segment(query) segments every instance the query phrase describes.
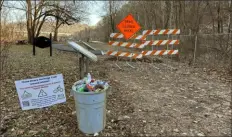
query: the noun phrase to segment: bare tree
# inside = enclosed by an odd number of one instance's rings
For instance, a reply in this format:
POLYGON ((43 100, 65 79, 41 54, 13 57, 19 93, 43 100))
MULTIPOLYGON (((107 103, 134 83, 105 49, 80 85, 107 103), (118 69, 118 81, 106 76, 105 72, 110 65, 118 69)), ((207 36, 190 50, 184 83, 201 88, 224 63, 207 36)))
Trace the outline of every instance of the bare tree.
POLYGON ((0 10, 2 10, 2 8, 4 0, 0 0, 0 10))
POLYGON ((231 33, 231 29, 232 17, 232 0, 228 2, 230 3, 227 5, 229 5, 228 10, 229 14, 228 25, 228 33, 231 33))
POLYGON ((4 1, 5 0, 0 0, 0 77, 2 73, 2 22, 1 18, 2 14, 2 8, 4 1))
MULTIPOLYGON (((30 0, 26 0, 26 6, 25 6, 21 8, 17 8, 18 9, 24 10, 26 13, 26 18, 27 30, 28 42, 31 43, 34 41, 34 37, 38 37, 40 33, 40 31, 44 23, 47 16, 46 13, 47 13, 45 5, 48 3, 43 0, 39 1, 39 3, 36 2, 36 0, 34 1, 30 0), (26 7, 26 10, 23 8, 26 7)), ((12 8, 16 8, 17 7, 10 7, 12 8)))
POLYGON ((26 2, 21 2, 21 7, 18 7, 12 4, 10 5, 6 5, 6 7, 21 10, 26 12, 26 22, 27 26, 28 42, 31 43, 33 42, 34 38, 39 36, 43 25, 48 17, 55 17, 56 23, 55 30, 54 28, 55 34, 55 39, 56 39, 58 31, 58 29, 62 24, 66 24, 70 25, 74 22, 78 22, 82 19, 84 12, 83 8, 85 8, 86 7, 79 8, 84 5, 78 4, 81 2, 75 2, 75 5, 71 2, 56 1, 59 3, 63 3, 63 5, 57 5, 56 2, 52 1, 47 1, 43 0, 39 1, 33 0, 26 0, 26 2))
POLYGON ((27 21, 27 26, 28 40, 29 43, 32 43, 34 35, 32 32, 33 32, 32 29, 32 24, 33 26, 32 21, 32 9, 31 0, 26 0, 27 6, 27 17, 26 15, 27 21))
POLYGON ((6 29, 5 28, 3 33, 2 24, 2 12, 4 0, 0 0, 0 79, 2 82, 4 75, 3 77, 4 73, 6 75, 5 71, 9 69, 5 69, 8 64, 7 61, 9 54, 10 42, 2 39, 3 34, 7 32, 5 31, 9 31, 6 29))
POLYGON ((69 2, 58 2, 58 0, 56 4, 54 4, 55 9, 56 8, 61 10, 57 10, 52 13, 49 13, 48 16, 51 16, 55 18, 54 35, 54 41, 57 41, 58 30, 60 26, 65 24, 67 25, 71 25, 73 24, 84 20, 87 12, 85 11, 87 10, 83 8, 86 8, 82 2, 75 2, 75 4, 72 4, 74 3, 67 1, 69 2))
POLYGON ((111 32, 115 32, 115 31, 116 26, 115 28, 116 23, 115 25, 117 13, 119 12, 119 10, 125 2, 119 1, 109 0, 109 1, 105 3, 105 8, 107 12, 108 20, 109 25, 111 32))

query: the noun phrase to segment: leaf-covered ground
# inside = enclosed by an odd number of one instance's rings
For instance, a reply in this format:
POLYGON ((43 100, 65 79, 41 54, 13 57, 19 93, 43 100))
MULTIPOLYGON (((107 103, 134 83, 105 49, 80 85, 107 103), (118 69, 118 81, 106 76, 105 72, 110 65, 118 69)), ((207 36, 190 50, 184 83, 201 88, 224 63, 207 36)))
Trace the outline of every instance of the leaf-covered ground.
MULTIPOLYGON (((107 57, 99 57, 99 62, 90 64, 91 73, 95 78, 109 81, 112 88, 107 100, 107 120, 105 129, 99 134, 103 136, 125 136, 140 135, 167 136, 165 135, 200 136, 206 135, 209 136, 231 136, 231 78, 230 74, 226 73, 222 76, 215 71, 202 68, 196 68, 190 67, 182 63, 171 60, 163 59, 163 62, 155 62, 151 63, 143 62, 129 62, 131 67, 124 61, 116 61, 107 57)), ((52 57, 49 56, 49 49, 36 49, 36 56, 32 56, 32 47, 24 45, 22 46, 13 46, 10 53, 8 73, 1 83, 1 96, 0 100, 1 110, 1 116, 0 135, 11 136, 30 136, 34 135, 43 136, 77 136, 86 135, 79 131, 75 113, 75 105, 73 97, 70 97, 70 90, 73 83, 78 80, 79 76, 78 56, 74 53, 55 50, 52 57), (47 108, 22 111, 20 107, 14 81, 29 78, 31 78, 59 73, 63 73, 65 85, 67 102, 62 104, 58 104, 47 108)))

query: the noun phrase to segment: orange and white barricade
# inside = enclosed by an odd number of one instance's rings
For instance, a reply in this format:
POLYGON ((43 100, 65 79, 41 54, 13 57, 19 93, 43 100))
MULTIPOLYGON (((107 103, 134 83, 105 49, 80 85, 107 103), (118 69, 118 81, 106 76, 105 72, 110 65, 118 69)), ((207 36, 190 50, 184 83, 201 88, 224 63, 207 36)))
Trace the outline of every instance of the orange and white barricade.
POLYGON ((153 50, 151 51, 142 51, 143 56, 154 55, 177 55, 178 54, 178 50, 153 50))
MULTIPOLYGON (((155 30, 144 30, 142 33, 142 35, 134 35, 129 39, 140 40, 140 43, 125 42, 117 41, 110 40, 108 44, 112 46, 116 46, 120 47, 131 48, 143 49, 146 46, 153 46, 172 45, 177 45, 181 42, 180 41, 176 39, 174 40, 146 40, 146 37, 150 35, 175 35, 180 34, 180 29, 159 29, 155 30)), ((133 53, 121 51, 108 51, 104 54, 108 55, 122 57, 138 58, 142 58, 143 56, 156 55, 177 55, 179 54, 178 50, 177 50, 171 49, 173 50, 159 50, 143 51, 139 53, 133 53)), ((110 36, 110 38, 115 39, 120 39, 124 38, 124 35, 120 33, 111 33, 110 36)))
POLYGON ((119 51, 108 51, 104 54, 114 56, 124 57, 137 58, 142 58, 143 55, 142 54, 134 53, 119 51))
POLYGON ((143 31, 143 35, 173 35, 180 34, 180 29, 161 29, 163 30, 158 29, 156 30, 145 30, 143 31))

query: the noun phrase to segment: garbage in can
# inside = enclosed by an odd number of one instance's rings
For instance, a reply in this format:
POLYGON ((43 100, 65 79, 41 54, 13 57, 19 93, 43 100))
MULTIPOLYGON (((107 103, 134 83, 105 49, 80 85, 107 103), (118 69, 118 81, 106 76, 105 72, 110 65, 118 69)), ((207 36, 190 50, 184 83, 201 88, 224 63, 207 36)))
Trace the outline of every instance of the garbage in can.
POLYGON ((72 87, 72 91, 74 96, 75 102, 77 119, 78 123, 79 130, 87 134, 93 134, 101 131, 105 128, 106 120, 106 90, 107 90, 109 86, 107 82, 92 79, 89 73, 88 76, 82 80, 75 82, 73 86, 72 87))

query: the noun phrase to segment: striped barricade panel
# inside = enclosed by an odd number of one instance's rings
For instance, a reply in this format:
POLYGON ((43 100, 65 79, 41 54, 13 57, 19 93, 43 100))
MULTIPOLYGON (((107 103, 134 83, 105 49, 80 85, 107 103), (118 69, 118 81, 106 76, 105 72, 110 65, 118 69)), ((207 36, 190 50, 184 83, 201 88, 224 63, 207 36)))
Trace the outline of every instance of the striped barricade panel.
POLYGON ((145 41, 142 43, 137 43, 125 42, 113 41, 109 41, 109 43, 108 44, 113 46, 117 46, 131 48, 143 48, 148 45, 152 46, 153 45, 157 46, 166 45, 177 45, 179 44, 179 40, 156 40, 154 41, 145 41))
POLYGON ((143 35, 173 35, 180 34, 180 29, 161 29, 163 30, 158 29, 156 30, 145 30, 143 31, 143 35))
MULTIPOLYGON (((124 38, 124 35, 120 33, 111 33, 110 36, 110 38, 118 39, 119 38, 124 38)), ((135 35, 130 38, 131 39, 142 40, 146 40, 146 35, 135 35)))
POLYGON ((142 51, 143 56, 154 55, 174 55, 178 54, 178 50, 153 50, 151 51, 142 51))
POLYGON ((111 33, 110 36, 110 38, 124 38, 124 35, 120 33, 111 33))
POLYGON ((143 44, 146 45, 150 45, 150 46, 154 45, 158 46, 163 45, 178 45, 179 44, 179 40, 155 40, 151 41, 144 41, 143 44))
POLYGON ((113 41, 109 41, 109 43, 107 44, 114 46, 118 46, 130 48, 144 48, 145 44, 141 43, 137 43, 125 42, 113 41))
POLYGON ((114 56, 126 57, 135 58, 142 58, 143 55, 142 54, 134 53, 127 52, 117 51, 108 51, 104 54, 114 56))

